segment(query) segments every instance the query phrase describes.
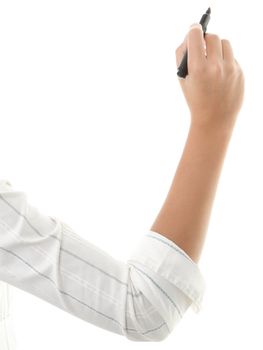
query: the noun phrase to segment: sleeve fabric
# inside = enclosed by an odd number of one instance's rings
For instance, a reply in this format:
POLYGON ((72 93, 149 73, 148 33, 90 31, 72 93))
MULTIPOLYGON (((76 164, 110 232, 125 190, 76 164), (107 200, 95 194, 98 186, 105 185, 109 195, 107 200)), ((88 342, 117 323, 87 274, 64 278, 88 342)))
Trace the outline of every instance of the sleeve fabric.
MULTIPOLYGON (((5 282, 1 280, 0 276, 0 350, 14 350, 16 347, 16 341, 13 324, 11 308, 12 300, 13 296, 12 291, 12 286, 5 282)), ((0 180, 0 195, 4 189, 4 191, 11 191, 11 184, 5 180, 0 180)), ((0 271, 4 270, 5 268, 1 262, 0 271)), ((1 256, 1 250, 0 253, 1 256)), ((1 237, 0 240, 1 242, 1 237)), ((0 274, 1 276, 1 271, 0 274)))
POLYGON ((0 193, 0 280, 23 290, 89 323, 106 330, 124 336, 131 341, 162 341, 171 333, 186 311, 191 306, 196 313, 200 310, 205 287, 204 279, 197 264, 179 247, 172 241, 160 234, 150 230, 143 233, 127 262, 120 261, 76 233, 73 228, 57 217, 47 215, 29 203, 26 193, 21 191, 7 191, 3 189, 0 193))

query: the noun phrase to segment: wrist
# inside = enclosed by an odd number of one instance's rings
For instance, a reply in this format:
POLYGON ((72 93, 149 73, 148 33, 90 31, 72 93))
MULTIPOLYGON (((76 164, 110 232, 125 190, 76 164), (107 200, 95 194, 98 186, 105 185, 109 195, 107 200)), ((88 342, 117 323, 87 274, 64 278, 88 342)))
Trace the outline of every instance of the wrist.
POLYGON ((214 121, 208 122, 198 122, 195 120, 201 120, 201 118, 199 119, 192 116, 192 120, 190 124, 190 129, 193 129, 198 131, 203 132, 207 135, 218 136, 223 138, 230 139, 234 128, 234 124, 232 123, 233 124, 228 123, 228 124, 222 122, 216 123, 214 121))
POLYGON ((190 138, 193 138, 198 144, 203 143, 205 143, 211 150, 211 151, 215 149, 216 148, 227 147, 230 141, 232 134, 233 128, 216 127, 211 125, 198 125, 194 123, 191 123, 189 130, 189 134, 190 138))

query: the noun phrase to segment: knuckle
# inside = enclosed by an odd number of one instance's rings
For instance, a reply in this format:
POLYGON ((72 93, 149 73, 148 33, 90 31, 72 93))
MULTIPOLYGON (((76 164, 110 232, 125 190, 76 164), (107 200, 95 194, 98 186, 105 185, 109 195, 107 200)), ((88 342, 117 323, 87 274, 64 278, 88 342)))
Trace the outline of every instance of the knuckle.
POLYGON ((226 70, 231 71, 235 71, 237 68, 237 66, 235 62, 233 61, 228 61, 230 62, 226 62, 226 66, 225 64, 226 70))
POLYGON ((178 54, 180 49, 180 46, 179 46, 175 49, 175 53, 178 54))
POLYGON ((239 66, 238 65, 237 71, 239 76, 243 79, 245 78, 244 75, 244 73, 241 67, 239 66))
POLYGON ((217 34, 211 33, 207 33, 206 36, 208 39, 213 40, 220 40, 220 38, 217 34))
POLYGON ((203 65, 198 64, 200 65, 198 65, 193 63, 191 66, 191 71, 193 75, 198 76, 203 76, 206 72, 206 67, 203 65))
POLYGON ((221 63, 217 61, 215 62, 214 63, 210 65, 209 70, 210 68, 210 73, 217 76, 222 74, 223 72, 223 68, 221 63))
POLYGON ((184 44, 180 44, 175 50, 176 55, 177 54, 182 51, 183 45, 184 44))
POLYGON ((224 65, 224 69, 227 75, 229 76, 236 77, 234 76, 238 77, 243 75, 243 73, 242 69, 238 63, 234 60, 235 61, 230 61, 225 63, 224 65))
POLYGON ((239 63, 235 58, 233 62, 232 61, 233 70, 235 70, 241 73, 242 73, 242 69, 239 63))
POLYGON ((231 45, 229 40, 227 39, 223 39, 221 40, 224 44, 231 45))
POLYGON ((240 70, 238 71, 242 72, 242 69, 238 61, 235 59, 233 63, 233 64, 237 70, 240 70))

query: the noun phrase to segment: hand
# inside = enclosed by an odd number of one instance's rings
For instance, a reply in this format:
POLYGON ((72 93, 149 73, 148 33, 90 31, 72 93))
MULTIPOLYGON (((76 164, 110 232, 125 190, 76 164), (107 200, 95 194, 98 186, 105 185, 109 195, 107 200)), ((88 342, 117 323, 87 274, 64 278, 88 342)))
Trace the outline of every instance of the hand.
POLYGON ((183 42, 176 50, 176 57, 177 67, 180 63, 187 48, 188 52, 188 74, 185 79, 178 78, 191 113, 192 124, 206 127, 230 129, 234 126, 237 115, 242 105, 244 93, 244 76, 241 67, 234 57, 232 48, 230 42, 225 39, 220 39, 218 35, 206 33, 204 38, 201 24, 196 24, 191 26, 183 42))

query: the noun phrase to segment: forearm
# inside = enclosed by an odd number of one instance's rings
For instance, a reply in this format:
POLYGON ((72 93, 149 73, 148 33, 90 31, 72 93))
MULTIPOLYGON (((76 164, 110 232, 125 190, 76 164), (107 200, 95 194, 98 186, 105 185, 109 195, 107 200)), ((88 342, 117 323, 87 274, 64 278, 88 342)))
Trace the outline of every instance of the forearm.
POLYGON ((209 130, 202 127, 198 127, 191 125, 184 150, 167 196, 161 209, 150 230, 152 230, 165 236, 176 243, 179 246, 196 262, 198 262, 204 242, 209 220, 218 182, 229 141, 231 136, 231 132, 218 130, 209 130))

